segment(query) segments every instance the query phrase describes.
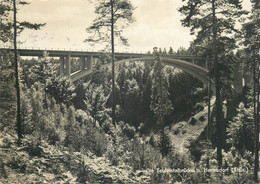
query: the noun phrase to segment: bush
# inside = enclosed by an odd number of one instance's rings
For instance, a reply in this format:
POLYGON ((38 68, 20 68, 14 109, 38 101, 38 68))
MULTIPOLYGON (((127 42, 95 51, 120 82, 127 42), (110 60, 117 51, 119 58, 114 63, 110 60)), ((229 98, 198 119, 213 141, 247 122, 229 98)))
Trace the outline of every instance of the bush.
POLYGON ((200 121, 203 122, 206 120, 205 116, 201 115, 199 118, 200 121))
POLYGON ((191 125, 194 125, 198 122, 197 121, 193 116, 189 121, 188 123, 191 125))

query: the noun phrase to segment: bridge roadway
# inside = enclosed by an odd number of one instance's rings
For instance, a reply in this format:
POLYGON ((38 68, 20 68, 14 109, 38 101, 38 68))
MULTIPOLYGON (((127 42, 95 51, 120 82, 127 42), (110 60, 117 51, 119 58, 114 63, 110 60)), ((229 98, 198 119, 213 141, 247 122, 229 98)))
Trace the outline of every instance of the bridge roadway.
MULTIPOLYGON (((46 50, 38 49, 18 49, 18 52, 20 56, 43 57, 42 56, 44 51, 47 51, 49 55, 49 57, 65 57, 69 55, 71 56, 69 57, 86 57, 91 56, 94 58, 98 58, 101 56, 100 52, 88 51, 72 51, 60 50, 56 50, 44 49, 46 50)), ((115 55, 116 59, 120 59, 137 58, 148 56, 152 56, 152 54, 137 53, 123 52, 117 53, 116 51, 115 55)), ((185 55, 164 55, 172 58, 192 61, 199 60, 203 60, 203 58, 197 56, 185 55)), ((0 50, 13 50, 11 49, 1 48, 0 50)))

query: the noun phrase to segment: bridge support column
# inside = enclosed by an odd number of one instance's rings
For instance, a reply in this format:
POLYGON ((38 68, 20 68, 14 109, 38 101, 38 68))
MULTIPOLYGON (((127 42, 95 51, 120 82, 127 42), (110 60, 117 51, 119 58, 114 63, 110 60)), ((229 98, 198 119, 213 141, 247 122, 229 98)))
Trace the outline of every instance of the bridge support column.
POLYGON ((240 64, 238 63, 237 62, 235 67, 234 74, 234 88, 237 93, 240 94, 243 92, 243 77, 240 64))
POLYGON ((92 68, 92 63, 93 57, 91 56, 93 55, 87 57, 87 63, 86 64, 87 70, 91 70, 92 68))
POLYGON ((81 71, 85 70, 86 66, 85 59, 85 57, 81 57, 80 60, 80 69, 81 71))
POLYGON ((60 57, 60 75, 64 75, 64 57, 60 57))
POLYGON ((70 63, 71 59, 71 56, 69 55, 67 56, 66 57, 66 62, 65 60, 66 70, 66 75, 69 76, 70 76, 71 72, 71 61, 70 63))

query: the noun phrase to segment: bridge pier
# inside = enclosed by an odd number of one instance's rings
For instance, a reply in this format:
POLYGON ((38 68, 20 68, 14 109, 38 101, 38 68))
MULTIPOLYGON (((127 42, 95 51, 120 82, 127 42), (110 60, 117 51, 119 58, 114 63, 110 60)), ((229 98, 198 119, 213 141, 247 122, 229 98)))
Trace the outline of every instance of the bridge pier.
POLYGON ((67 57, 66 55, 66 62, 65 60, 66 70, 66 75, 69 76, 70 76, 71 72, 71 56, 70 53, 67 57))
POLYGON ((87 63, 86 64, 87 70, 91 70, 92 68, 92 63, 93 57, 91 56, 93 55, 87 57, 87 63))
POLYGON ((62 57, 64 56, 60 57, 60 75, 64 75, 64 57, 62 57))
POLYGON ((85 70, 86 66, 84 65, 86 65, 85 61, 85 57, 80 57, 80 69, 81 71, 85 70))

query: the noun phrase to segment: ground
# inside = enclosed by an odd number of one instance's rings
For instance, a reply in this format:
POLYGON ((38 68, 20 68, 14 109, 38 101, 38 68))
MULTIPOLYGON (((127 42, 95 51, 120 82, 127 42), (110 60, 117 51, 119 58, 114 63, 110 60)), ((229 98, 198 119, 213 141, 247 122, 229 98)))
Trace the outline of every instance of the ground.
MULTIPOLYGON (((184 153, 188 151, 187 147, 189 143, 189 140, 195 138, 199 137, 200 135, 205 129, 207 125, 208 121, 208 117, 207 112, 208 112, 208 108, 207 104, 204 102, 200 104, 203 106, 203 109, 190 118, 189 121, 182 121, 178 123, 173 125, 171 128, 172 137, 173 143, 175 147, 180 153, 184 153)), ((213 104, 214 104, 215 98, 211 98, 211 104, 213 104)), ((211 110, 213 109, 213 105, 211 105, 211 110)))
POLYGON ((25 136, 23 146, 19 147, 16 144, 16 136, 11 134, 7 133, 5 134, 0 134, 0 184, 5 183, 24 183, 22 184, 31 183, 55 183, 59 184, 64 183, 86 183, 79 180, 78 175, 84 176, 83 181, 87 181, 91 183, 109 183, 113 182, 120 183, 149 183, 149 175, 148 171, 138 170, 135 172, 129 167, 124 165, 116 166, 112 165, 111 162, 104 157, 98 157, 89 152, 83 155, 79 152, 72 152, 67 148, 50 145, 42 141, 42 145, 38 147, 40 154, 36 156, 31 154, 29 141, 25 136))

